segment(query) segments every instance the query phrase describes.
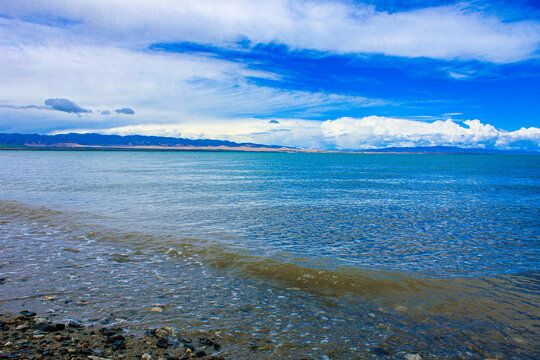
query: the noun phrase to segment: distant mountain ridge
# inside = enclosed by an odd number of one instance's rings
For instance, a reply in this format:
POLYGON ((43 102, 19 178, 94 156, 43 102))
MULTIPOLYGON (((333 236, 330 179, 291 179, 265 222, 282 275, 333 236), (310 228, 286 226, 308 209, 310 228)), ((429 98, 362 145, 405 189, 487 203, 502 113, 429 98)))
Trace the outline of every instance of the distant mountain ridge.
POLYGON ((528 154, 539 155, 539 151, 513 150, 484 149, 478 148, 464 148, 448 146, 397 147, 363 150, 331 150, 301 149, 276 145, 266 145, 251 143, 238 143, 230 141, 205 139, 193 139, 166 137, 138 135, 106 135, 94 133, 74 133, 51 135, 8 133, 0 133, 0 149, 38 149, 42 148, 49 149, 111 149, 186 150, 218 150, 251 151, 298 152, 317 152, 322 153, 326 152, 361 153, 400 153, 423 154, 528 154))
POLYGON ((106 147, 180 147, 197 147, 206 148, 210 147, 245 148, 271 148, 275 149, 284 148, 281 146, 255 144, 253 143, 239 143, 221 140, 199 139, 195 140, 183 138, 163 137, 154 136, 134 135, 121 136, 119 135, 106 135, 94 133, 86 133, 84 134, 74 133, 51 135, 8 133, 0 133, 0 144, 7 145, 41 147, 74 147, 75 145, 93 147, 97 146, 106 147))

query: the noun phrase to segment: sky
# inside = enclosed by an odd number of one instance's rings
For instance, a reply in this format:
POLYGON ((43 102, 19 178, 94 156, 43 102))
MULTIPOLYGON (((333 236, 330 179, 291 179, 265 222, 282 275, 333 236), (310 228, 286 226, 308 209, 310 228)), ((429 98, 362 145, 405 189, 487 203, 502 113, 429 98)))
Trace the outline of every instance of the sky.
POLYGON ((75 132, 129 135, 133 134, 216 139, 274 145, 337 150, 367 149, 400 146, 449 146, 540 150, 540 4, 535 0, 493 1, 301 0, 148 0, 0 0, 0 132, 53 134, 75 132))

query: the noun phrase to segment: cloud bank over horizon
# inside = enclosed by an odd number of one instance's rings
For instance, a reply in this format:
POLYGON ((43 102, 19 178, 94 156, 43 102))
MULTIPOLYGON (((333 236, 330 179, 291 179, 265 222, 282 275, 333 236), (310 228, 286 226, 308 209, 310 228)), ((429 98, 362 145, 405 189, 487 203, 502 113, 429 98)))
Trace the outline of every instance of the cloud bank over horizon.
MULTIPOLYGON (((297 119, 280 119, 279 121, 255 119, 233 119, 227 122, 207 120, 208 126, 201 126, 198 122, 179 124, 155 124, 133 125, 101 130, 102 134, 130 135, 134 134, 175 137, 183 137, 191 139, 220 139, 238 142, 251 142, 269 145, 279 145, 293 147, 341 150, 370 149, 393 147, 438 146, 454 146, 468 148, 485 148, 540 150, 540 128, 532 127, 511 131, 502 130, 476 120, 466 120, 461 124, 452 120, 424 121, 374 116, 361 118, 341 118, 323 121, 313 121, 297 119)), ((54 133, 78 132, 83 133, 92 131, 87 129, 75 129, 70 131, 62 131, 54 133)))
POLYGON ((63 0, 0 2, 0 132, 58 133, 84 129, 90 132, 186 136, 302 147, 344 149, 396 146, 442 145, 538 149, 538 113, 535 106, 540 100, 540 11, 504 4, 479 1, 441 1, 419 2, 413 6, 374 0, 367 3, 344 0, 280 0, 255 2, 247 0, 157 0, 151 3, 143 1, 63 0))

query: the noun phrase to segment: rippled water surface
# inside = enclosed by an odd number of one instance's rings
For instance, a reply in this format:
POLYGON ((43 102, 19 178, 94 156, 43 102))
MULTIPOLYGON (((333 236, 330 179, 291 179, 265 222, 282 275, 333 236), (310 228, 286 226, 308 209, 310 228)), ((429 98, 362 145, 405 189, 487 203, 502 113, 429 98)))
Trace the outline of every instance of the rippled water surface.
POLYGON ((55 316, 83 318, 88 321, 123 322, 135 330, 167 323, 192 331, 215 331, 240 343, 233 355, 275 358, 326 354, 333 359, 346 359, 365 354, 400 357, 401 351, 422 353, 426 357, 477 357, 538 358, 540 315, 540 156, 488 155, 279 154, 275 153, 49 151, 0 151, 0 277, 7 277, 0 287, 0 309, 17 310, 24 306, 53 311, 55 316), (166 310, 158 315, 148 310, 158 304, 166 310), (59 301, 43 302, 43 296, 55 294, 59 301))

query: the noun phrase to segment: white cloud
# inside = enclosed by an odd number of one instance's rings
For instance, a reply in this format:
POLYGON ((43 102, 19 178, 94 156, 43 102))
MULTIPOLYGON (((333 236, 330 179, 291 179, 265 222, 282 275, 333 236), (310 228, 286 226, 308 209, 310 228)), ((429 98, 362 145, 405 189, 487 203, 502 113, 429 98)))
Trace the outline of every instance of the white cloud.
MULTIPOLYGON (((394 13, 376 11, 374 7, 351 2, 295 0, 272 0, 262 1, 240 0, 158 0, 150 2, 142 0, 42 0, 38 2, 29 0, 19 0, 0 3, 0 13, 17 18, 36 19, 59 23, 82 41, 105 41, 132 46, 161 42, 193 41, 221 46, 228 46, 239 40, 247 38, 254 43, 282 43, 294 49, 308 49, 338 53, 382 54, 409 57, 428 57, 440 59, 473 59, 502 63, 518 61, 534 57, 540 43, 540 24, 535 21, 509 22, 462 5, 434 7, 394 13), (72 21, 65 24, 66 18, 72 21)), ((54 41, 42 37, 42 41, 54 41)))
MULTIPOLYGON (((252 78, 274 78, 278 75, 262 71, 255 71, 240 63, 189 54, 153 53, 108 46, 77 45, 71 46, 45 46, 21 43, 17 45, 0 41, 0 98, 13 107, 41 104, 47 98, 67 98, 73 100, 82 107, 95 111, 91 116, 99 117, 99 110, 131 107, 135 112, 134 121, 177 122, 184 118, 208 116, 221 117, 262 116, 274 113, 285 112, 297 115, 315 114, 330 108, 359 107, 385 104, 383 100, 318 92, 292 91, 255 85, 252 78)), ((55 122, 54 114, 48 114, 44 120, 55 122)), ((6 111, 0 107, 0 114, 6 111)))
MULTIPOLYGON (((314 148, 363 148, 416 145, 439 145, 511 147, 518 143, 538 148, 538 128, 531 128, 508 132, 474 120, 461 124, 450 121, 429 122, 380 117, 342 118, 321 122, 300 119, 335 110, 391 104, 385 100, 337 94, 282 89, 259 85, 258 80, 280 80, 280 75, 271 72, 251 70, 247 65, 202 54, 172 53, 148 50, 148 45, 158 42, 192 41, 220 46, 235 46, 235 42, 247 38, 253 43, 283 43, 294 49, 311 49, 333 53, 383 54, 410 57, 424 56, 440 59, 475 59, 503 63, 523 60, 535 56, 540 40, 540 24, 531 21, 511 22, 455 6, 430 8, 405 12, 391 13, 378 12, 373 7, 344 2, 289 0, 262 1, 232 0, 225 2, 214 0, 187 1, 159 0, 154 1, 56 0, 30 1, 0 2, 0 41, 0 131, 48 132, 75 129, 113 133, 134 133, 221 139, 314 148), (42 109, 45 99, 67 99, 92 112, 76 115, 42 109), (135 114, 128 116, 116 114, 113 109, 132 108, 135 114), (273 115, 279 123, 268 122, 273 115), (102 115, 107 108, 112 114, 102 115)), ((466 70, 449 75, 459 78, 469 75, 466 70)))
MULTIPOLYGON (((239 142, 248 142, 309 148, 338 149, 368 149, 388 147, 425 146, 452 146, 508 149, 517 148, 540 149, 540 129, 534 127, 511 131, 497 129, 489 124, 484 124, 477 120, 468 120, 461 124, 451 120, 431 122, 373 116, 361 118, 341 118, 333 120, 315 121, 296 119, 279 119, 279 123, 271 123, 267 120, 259 119, 233 119, 226 122, 214 119, 207 119, 179 124, 146 124, 113 128, 104 131, 104 133, 125 135, 136 134, 167 136, 175 137, 224 139, 239 142)), ((78 132, 88 132, 82 129, 78 132)))

